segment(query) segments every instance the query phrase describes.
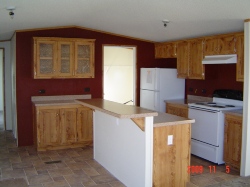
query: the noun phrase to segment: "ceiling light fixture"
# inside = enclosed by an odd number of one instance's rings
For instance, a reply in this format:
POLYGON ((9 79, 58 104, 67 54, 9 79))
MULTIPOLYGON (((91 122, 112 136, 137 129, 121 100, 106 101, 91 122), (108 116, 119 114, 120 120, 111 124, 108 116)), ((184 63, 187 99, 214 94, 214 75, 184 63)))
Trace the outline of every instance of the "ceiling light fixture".
POLYGON ((167 27, 167 24, 171 21, 167 20, 163 20, 162 22, 163 22, 164 27, 167 27))
POLYGON ((12 12, 16 9, 15 8, 14 6, 8 6, 10 7, 6 7, 6 10, 10 11, 9 12, 9 14, 12 20, 14 17, 14 12, 12 12))

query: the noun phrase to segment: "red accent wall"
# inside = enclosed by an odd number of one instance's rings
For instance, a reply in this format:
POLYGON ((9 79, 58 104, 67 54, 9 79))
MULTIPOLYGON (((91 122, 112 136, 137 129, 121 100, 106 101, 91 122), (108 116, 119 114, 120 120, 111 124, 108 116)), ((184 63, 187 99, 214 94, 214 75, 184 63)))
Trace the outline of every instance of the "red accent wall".
POLYGON ((154 44, 152 43, 104 33, 73 27, 71 28, 67 28, 19 32, 16 33, 16 83, 17 115, 18 137, 18 146, 27 146, 33 144, 33 138, 32 109, 31 96, 41 96, 64 95, 92 94, 92 98, 102 98, 102 75, 102 62, 103 54, 102 56, 103 45, 130 45, 137 47, 137 88, 136 93, 137 101, 137 105, 139 105, 139 77, 140 67, 168 67, 170 63, 165 63, 155 62, 154 55, 154 44), (32 41, 32 37, 36 37, 58 37, 77 38, 96 39, 95 44, 95 78, 75 79, 53 79, 45 80, 32 78, 32 41), (39 94, 39 89, 46 89, 46 94, 39 94), (90 87, 90 92, 84 92, 84 87, 90 87))
POLYGON ((243 82, 240 82, 236 81, 236 64, 212 64, 210 65, 205 65, 205 80, 195 80, 187 79, 186 82, 186 94, 193 95, 201 96, 212 97, 213 91, 216 89, 230 89, 239 90, 243 91, 243 82), (206 93, 202 93, 202 89, 206 89, 206 93), (188 88, 193 88, 193 91, 189 91, 190 89, 188 88), (196 89, 196 94, 195 92, 196 89))

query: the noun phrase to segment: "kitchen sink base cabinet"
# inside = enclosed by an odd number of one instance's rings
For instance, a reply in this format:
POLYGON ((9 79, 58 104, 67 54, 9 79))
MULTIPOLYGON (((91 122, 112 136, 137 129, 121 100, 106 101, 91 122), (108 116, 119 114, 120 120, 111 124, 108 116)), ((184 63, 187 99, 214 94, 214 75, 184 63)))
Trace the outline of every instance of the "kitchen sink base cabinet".
POLYGON ((81 105, 58 105, 54 106, 33 106, 34 120, 34 143, 36 146, 38 151, 52 150, 70 148, 81 147, 93 144, 93 123, 92 110, 88 108, 81 105))

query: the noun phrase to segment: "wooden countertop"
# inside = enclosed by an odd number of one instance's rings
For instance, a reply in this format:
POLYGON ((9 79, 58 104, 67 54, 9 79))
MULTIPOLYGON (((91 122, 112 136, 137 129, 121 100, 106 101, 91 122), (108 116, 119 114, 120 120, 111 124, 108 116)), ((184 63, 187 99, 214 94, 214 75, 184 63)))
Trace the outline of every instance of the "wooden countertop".
POLYGON ((101 111, 103 112, 119 118, 136 118, 153 116, 157 116, 158 114, 157 112, 149 110, 139 107, 131 105, 126 105, 122 104, 107 100, 101 99, 88 99, 84 100, 80 99, 77 99, 76 102, 90 108, 101 111))
POLYGON ((174 115, 166 113, 158 113, 158 116, 155 116, 154 119, 154 127, 158 127, 170 125, 179 125, 183 124, 194 123, 195 121, 194 119, 190 119, 174 115))

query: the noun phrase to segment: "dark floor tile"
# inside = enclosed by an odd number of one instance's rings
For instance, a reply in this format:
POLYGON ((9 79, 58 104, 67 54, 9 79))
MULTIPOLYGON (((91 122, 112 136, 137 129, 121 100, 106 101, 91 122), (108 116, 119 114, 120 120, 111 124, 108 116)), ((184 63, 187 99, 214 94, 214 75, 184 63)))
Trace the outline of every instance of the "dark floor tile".
POLYGON ((100 184, 112 182, 117 181, 117 179, 111 175, 98 175, 96 176, 92 176, 91 178, 95 183, 100 184))
POLYGON ((33 185, 38 184, 44 183, 53 182, 52 178, 49 176, 51 175, 45 174, 46 175, 42 174, 40 175, 28 176, 27 178, 29 182, 29 184, 33 185))

